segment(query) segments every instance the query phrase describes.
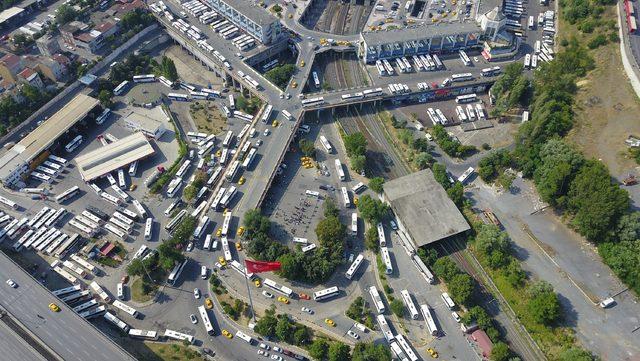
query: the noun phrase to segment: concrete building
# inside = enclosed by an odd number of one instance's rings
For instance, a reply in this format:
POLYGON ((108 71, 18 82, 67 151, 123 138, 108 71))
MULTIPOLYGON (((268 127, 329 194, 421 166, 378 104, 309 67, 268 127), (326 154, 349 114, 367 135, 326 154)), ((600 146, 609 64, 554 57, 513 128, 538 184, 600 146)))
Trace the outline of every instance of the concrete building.
POLYGON ((48 57, 52 57, 54 54, 61 53, 61 48, 58 42, 58 38, 47 34, 47 35, 41 37, 36 40, 36 44, 39 50, 42 55, 48 57))
POLYGON ((159 139, 166 131, 165 125, 169 120, 160 106, 155 107, 150 109, 142 108, 136 108, 127 115, 124 120, 126 126, 134 131, 143 133, 146 136, 150 138, 159 139))
POLYGON ((40 58, 37 65, 38 71, 42 73, 42 75, 53 82, 57 82, 65 80, 67 73, 67 62, 64 61, 65 58, 68 61, 63 55, 57 56, 58 54, 50 58, 46 57, 40 58))
POLYGON ((372 63, 377 60, 430 53, 447 53, 456 51, 460 49, 478 48, 481 46, 480 39, 483 34, 481 29, 476 23, 439 23, 435 24, 414 25, 404 28, 360 33, 362 44, 359 50, 359 54, 366 63, 372 63))
POLYGON ((72 46, 76 46, 75 39, 75 35, 88 30, 89 26, 83 22, 77 21, 73 21, 60 27, 59 30, 63 40, 67 45, 72 46))
POLYGON ((384 187, 383 200, 388 203, 396 215, 398 227, 410 240, 415 248, 440 241, 469 230, 470 226, 457 207, 449 197, 444 189, 435 179, 430 169, 421 171, 386 182, 384 187))
POLYGON ((49 118, 7 151, 0 158, 0 182, 4 185, 10 187, 17 187, 21 185, 23 177, 26 176, 33 161, 46 151, 62 136, 77 123, 81 121, 99 105, 99 101, 96 99, 83 94, 78 94, 60 110, 49 118))
POLYGON ((16 23, 22 19, 26 14, 24 8, 18 7, 11 7, 0 12, 0 30, 10 26, 11 24, 16 23))
POLYGON ((76 163, 82 179, 87 182, 106 175, 111 172, 126 166, 129 164, 153 154, 154 150, 144 134, 140 133, 135 133, 88 153, 76 157, 76 163))
POLYGON ((44 89, 44 84, 38 73, 34 70, 26 66, 18 75, 19 81, 22 83, 27 84, 36 88, 40 90, 44 89))
POLYGON ((256 38, 264 44, 269 44, 276 41, 282 33, 280 21, 265 9, 254 4, 254 2, 243 0, 207 0, 211 7, 224 16, 242 30, 248 33, 256 38))

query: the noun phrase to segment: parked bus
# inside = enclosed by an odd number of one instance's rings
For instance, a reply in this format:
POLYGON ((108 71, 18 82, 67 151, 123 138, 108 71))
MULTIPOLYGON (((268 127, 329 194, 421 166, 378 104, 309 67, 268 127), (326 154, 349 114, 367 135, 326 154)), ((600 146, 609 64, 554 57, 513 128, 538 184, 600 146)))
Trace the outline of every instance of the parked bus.
POLYGON ((176 285, 175 284, 179 278, 184 268, 188 261, 188 258, 184 258, 186 259, 182 262, 176 265, 175 266, 168 277, 167 282, 168 283, 172 285, 176 285))
POLYGON ((76 243, 80 238, 79 234, 74 233, 61 245, 56 249, 54 255, 58 258, 62 258, 66 255, 69 250, 71 250, 76 243))
POLYGON ((95 119, 95 123, 98 125, 100 125, 106 121, 111 113, 111 111, 109 108, 105 108, 103 112, 95 119))
POLYGON ((210 222, 210 218, 209 217, 205 215, 200 220, 196 228, 193 233, 193 238, 196 240, 200 239, 206 230, 210 222))
POLYGON ((126 313, 132 317, 137 318, 139 314, 137 310, 117 300, 114 300, 112 304, 115 307, 126 313))
POLYGON ((207 310, 204 305, 200 305, 198 308, 199 313, 206 331, 211 336, 215 335, 215 331, 209 318, 209 315, 207 310))
POLYGON ((422 260, 417 254, 412 255, 412 259, 414 263, 427 282, 430 284, 433 284, 435 277, 426 265, 422 260))
POLYGON ((111 223, 107 223, 103 226, 107 231, 119 238, 119 239, 124 240, 127 238, 127 233, 123 231, 123 230, 111 223))
POLYGON ((338 287, 334 286, 329 288, 318 291, 313 293, 313 298, 315 301, 319 301, 328 299, 334 297, 338 295, 340 291, 338 287))
POLYGON ((119 84, 114 90, 113 93, 118 96, 120 96, 124 94, 127 91, 130 84, 131 83, 127 80, 125 80, 119 84))
POLYGON ((396 341, 401 347, 404 351, 410 361, 418 361, 418 358, 402 334, 395 335, 396 341))
POLYGON ((410 314, 412 319, 417 320, 419 315, 416 307, 407 289, 404 290, 401 290, 401 295, 405 304, 406 307, 410 314))
POLYGON ((115 204, 113 205, 119 206, 122 204, 122 200, 119 198, 115 197, 112 195, 108 193, 103 191, 100 195, 101 197, 102 198, 110 203, 115 204))
POLYGON ((109 303, 113 300, 111 298, 97 282, 94 281, 90 283, 91 290, 92 289, 105 303, 109 303))
POLYGON ((351 190, 356 194, 358 194, 365 190, 366 189, 366 185, 362 182, 360 182, 353 186, 351 190))
POLYGON ((195 339, 193 336, 175 331, 168 329, 166 329, 164 333, 164 337, 179 341, 186 341, 190 344, 194 343, 195 339))
POLYGON ((335 167, 339 178, 342 182, 343 181, 345 180, 345 175, 343 167, 341 162, 339 159, 335 159, 334 164, 335 162, 335 167))
POLYGON ((439 331, 435 322, 431 309, 428 304, 423 304, 419 306, 428 329, 431 335, 434 336, 438 335, 439 331))
POLYGON ((379 239, 379 243, 381 247, 386 247, 386 238, 384 230, 384 227, 381 221, 377 225, 377 231, 379 239))
POLYGON ((136 83, 143 83, 154 82, 157 80, 156 79, 155 75, 151 74, 147 74, 145 75, 134 75, 133 77, 133 81, 136 83))
POLYGON ((369 293, 372 299, 372 303, 373 303, 376 309, 379 314, 383 314, 385 311, 385 306, 379 293, 376 287, 372 285, 369 289, 369 293))
POLYGON ((138 162, 137 160, 133 162, 129 165, 128 172, 129 176, 132 177, 136 175, 138 166, 138 162))
POLYGON ((290 298, 292 296, 293 292, 291 289, 283 285, 279 285, 274 281, 267 278, 265 278, 263 283, 268 287, 279 293, 280 293, 290 298))
POLYGON ((385 266, 385 273, 388 274, 392 274, 393 272, 393 267, 388 249, 387 247, 380 247, 381 254, 383 262, 385 266))
POLYGON ((331 154, 333 151, 333 149, 330 143, 327 138, 323 135, 320 135, 320 141, 323 146, 327 152, 327 153, 331 154))
POLYGON ((315 87, 319 89, 320 87, 320 81, 318 75, 316 71, 314 71, 313 70, 312 75, 314 82, 315 87))
POLYGON ((361 265, 365 257, 361 254, 359 254, 350 266, 345 275, 347 279, 351 280, 361 265))
POLYGON ((468 56, 465 51, 461 49, 460 51, 459 49, 459 55, 461 60, 465 66, 470 66, 471 64, 471 62, 468 56))
POLYGON ((441 298, 445 304, 450 310, 454 309, 455 305, 455 304, 451 298, 448 293, 445 292, 441 294, 441 298))
POLYGON ((225 261, 230 262, 233 260, 229 247, 229 243, 227 238, 226 237, 222 237, 221 240, 222 248, 225 261))
POLYGON ((83 141, 83 139, 82 135, 77 135, 72 141, 68 143, 65 147, 66 152, 69 153, 73 152, 83 141))
POLYGON ((148 241, 149 240, 152 238, 153 218, 147 218, 145 224, 144 239, 148 241))
POLYGON ((463 185, 466 182, 474 171, 474 169, 473 167, 469 167, 463 174, 458 177, 458 181, 462 183, 463 185))
POLYGON ((74 293, 78 292, 82 290, 82 286, 80 285, 74 285, 72 286, 63 288, 55 290, 52 291, 52 294, 58 298, 62 296, 70 293, 74 293))
POLYGON ((149 340, 157 340, 158 336, 156 331, 137 329, 130 329, 128 335, 129 333, 129 337, 133 338, 137 338, 149 340))
POLYGON ((350 196, 349 195, 346 187, 341 187, 341 193, 342 195, 345 208, 350 208, 351 206, 350 196))
POLYGON ((355 212, 352 213, 351 222, 351 234, 355 236, 358 234, 358 220, 357 213, 355 212))
POLYGON ((176 101, 181 101, 186 102, 190 101, 189 97, 187 94, 177 93, 168 93, 167 95, 168 99, 176 101))
POLYGON ((376 315, 376 320, 380 329, 384 336, 388 343, 394 340, 394 336, 385 317, 381 314, 376 315))
POLYGON ((460 103, 458 104, 473 102, 477 100, 477 96, 475 93, 471 93, 473 94, 460 95, 455 98, 456 103, 460 103))

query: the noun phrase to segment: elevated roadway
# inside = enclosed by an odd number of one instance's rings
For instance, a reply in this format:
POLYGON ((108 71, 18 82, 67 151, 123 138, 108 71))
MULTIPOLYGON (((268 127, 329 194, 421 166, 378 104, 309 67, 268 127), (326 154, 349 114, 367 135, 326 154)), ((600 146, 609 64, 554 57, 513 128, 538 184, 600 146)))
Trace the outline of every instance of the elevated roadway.
MULTIPOLYGON (((0 310, 9 314, 3 317, 10 317, 15 320, 26 329, 25 333, 30 338, 24 341, 35 349, 42 348, 46 349, 58 359, 68 361, 90 361, 135 360, 133 357, 95 327, 77 314, 63 302, 59 301, 53 294, 0 251, 0 274, 4 276, 0 283, 0 310), (60 312, 52 312, 47 305, 51 303, 56 303, 60 308, 60 312), (12 288, 5 282, 9 277, 18 284, 18 288, 12 288)), ((7 353, 1 359, 9 359, 7 353)))

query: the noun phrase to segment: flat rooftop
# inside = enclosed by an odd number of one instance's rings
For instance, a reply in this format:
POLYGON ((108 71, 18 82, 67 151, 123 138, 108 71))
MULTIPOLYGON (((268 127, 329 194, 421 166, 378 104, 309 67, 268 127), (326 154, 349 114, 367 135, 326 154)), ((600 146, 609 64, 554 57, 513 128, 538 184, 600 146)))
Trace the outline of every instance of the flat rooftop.
POLYGON ((239 12, 257 24, 261 26, 266 26, 274 22, 279 21, 279 19, 270 13, 269 14, 268 10, 257 5, 253 1, 241 0, 220 0, 225 3, 239 12))
POLYGON ((11 19, 15 16, 20 14, 25 11, 23 8, 17 7, 12 7, 0 12, 0 24, 2 24, 7 21, 11 19))
MULTIPOLYGON (((10 276, 19 286, 14 289, 7 285, 4 281, 0 283, 0 309, 6 310, 12 319, 16 320, 23 326, 29 330, 32 337, 47 345, 49 349, 61 359, 67 361, 134 361, 133 357, 95 327, 76 313, 67 305, 60 301, 39 282, 27 273, 2 252, 0 252, 0 274, 10 276), (49 310, 48 304, 54 302, 61 308, 60 312, 54 313, 49 310)), ((0 321, 3 325, 0 329, 0 344, 3 353, 2 360, 42 360, 35 354, 39 345, 30 344, 33 340, 26 341, 13 331, 6 328, 5 321, 0 321), (13 335, 10 337, 4 337, 8 333, 13 335)))
POLYGON ((474 22, 466 22, 462 23, 457 22, 453 23, 442 23, 418 25, 413 25, 406 27, 389 30, 369 31, 361 33, 361 37, 365 41, 367 46, 373 46, 398 42, 415 41, 428 38, 452 36, 460 34, 479 33, 482 29, 474 22))
POLYGON ((468 230, 470 226, 457 207, 449 197, 444 189, 435 179, 430 169, 425 170, 389 181, 384 184, 384 190, 385 200, 390 203, 392 208, 402 224, 409 233, 415 246, 420 247, 446 238, 468 230))
POLYGON ((149 130, 154 130, 159 127, 164 126, 169 120, 160 106, 157 106, 150 109, 142 108, 135 108, 125 117, 125 121, 128 121, 137 124, 143 128, 149 130))
POLYGON ((78 94, 61 109, 45 121, 16 144, 0 158, 0 178, 3 178, 21 164, 30 162, 35 157, 48 148, 62 135, 84 117, 99 104, 99 100, 83 94, 78 94))
POLYGON ((88 182, 127 165, 137 160, 147 157, 155 152, 152 146, 143 133, 136 132, 126 137, 90 152, 76 157, 75 161, 78 167, 80 174, 84 181, 88 182))

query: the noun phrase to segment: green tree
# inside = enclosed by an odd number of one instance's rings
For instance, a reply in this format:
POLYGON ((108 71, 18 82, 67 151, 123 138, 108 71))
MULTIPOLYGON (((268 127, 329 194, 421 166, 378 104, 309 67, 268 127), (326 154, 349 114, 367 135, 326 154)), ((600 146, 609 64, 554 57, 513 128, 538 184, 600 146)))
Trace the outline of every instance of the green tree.
POLYGON ((486 331, 488 329, 492 327, 492 319, 482 307, 479 306, 475 306, 470 308, 468 312, 462 317, 462 322, 466 325, 470 325, 474 323, 481 329, 486 331))
POLYGON ((309 347, 309 353, 312 358, 318 360, 322 360, 326 359, 328 351, 329 345, 327 341, 317 337, 309 347))
POLYGON ((367 141, 364 135, 361 132, 358 132, 343 136, 343 139, 347 154, 350 157, 352 157, 365 154, 367 146, 367 141))
POLYGON ((375 344, 372 342, 367 343, 357 343, 354 348, 352 356, 352 361, 392 361, 392 356, 389 348, 382 344, 375 344))
POLYGON ((246 212, 244 216, 243 223, 247 231, 251 232, 255 232, 267 234, 271 226, 268 218, 262 215, 259 209, 253 209, 246 212))
POLYGON ((450 187, 446 191, 449 197, 456 205, 456 206, 460 207, 463 205, 464 199, 464 187, 461 182, 457 181, 450 187))
POLYGON ((284 89, 288 83, 291 77, 296 71, 296 66, 293 64, 284 64, 284 65, 276 67, 270 70, 265 73, 265 77, 276 85, 282 89, 284 89))
POLYGON ((304 138, 299 141, 299 146, 301 151, 305 156, 310 157, 315 157, 315 152, 316 150, 313 142, 307 139, 304 138))
POLYGON ((530 298, 527 307, 531 315, 537 323, 546 325, 550 325, 556 321, 559 318, 561 310, 559 301, 557 295, 554 291, 552 286, 547 281, 540 281, 530 286, 529 291, 530 298))
POLYGON ((446 167, 443 165, 439 163, 434 163, 431 169, 436 180, 444 189, 448 189, 451 185, 450 181, 446 172, 446 167))
POLYGON ((349 346, 343 343, 339 342, 333 342, 329 347, 328 351, 327 356, 328 361, 350 361, 350 350, 349 346))
POLYGON ((183 192, 183 197, 186 201, 190 201, 194 199, 197 194, 198 190, 193 184, 191 184, 185 188, 183 192))
POLYGON ((379 240, 377 231, 376 227, 372 226, 367 229, 367 230, 365 234, 365 238, 364 243, 366 248, 375 252, 377 252, 379 248, 379 240))
POLYGON ((275 313, 274 308, 270 308, 272 309, 266 311, 264 316, 257 321, 254 330, 259 334, 263 336, 270 337, 275 337, 276 327, 278 323, 278 319, 275 317, 275 313))
POLYGON ((452 278, 448 285, 449 290, 453 299, 457 303, 465 305, 468 305, 471 300, 474 288, 474 283, 472 277, 465 273, 459 273, 452 278))
POLYGON ((286 342, 290 340, 291 337, 292 327, 291 323, 289 319, 286 315, 280 315, 277 322, 276 327, 276 336, 281 340, 286 342))
POLYGON ((388 212, 388 206, 379 200, 378 199, 374 199, 370 196, 365 194, 366 195, 361 196, 358 203, 358 209, 363 218, 372 224, 376 224, 385 217, 388 212))
POLYGON ((636 211, 623 215, 618 222, 616 230, 616 234, 619 241, 634 241, 640 239, 640 212, 636 211))
POLYGON ((100 102, 103 107, 108 108, 112 106, 113 104, 112 99, 113 95, 111 91, 104 89, 99 92, 98 97, 98 98, 100 102))
POLYGON ((431 154, 424 152, 417 154, 414 159, 414 163, 417 168, 421 170, 428 168, 433 164, 434 160, 433 156, 431 154))
POLYGON ((346 226, 340 222, 340 220, 336 217, 331 216, 324 219, 320 221, 316 227, 315 232, 319 241, 321 245, 328 246, 335 242, 342 243, 346 234, 346 226))
POLYGON ((510 241, 507 233, 502 231, 496 225, 482 225, 476 237, 476 246, 479 252, 484 255, 491 268, 496 269, 507 265, 510 260, 510 241))
POLYGON ((169 80, 173 82, 178 81, 178 74, 175 65, 174 61, 166 56, 162 56, 161 61, 158 67, 159 72, 169 80))
POLYGON ((593 356, 590 352, 585 350, 578 347, 571 347, 564 350, 559 354, 558 359, 560 361, 594 361, 598 359, 593 356))
POLYGON ((357 155, 351 158, 351 167, 354 171, 358 173, 362 173, 365 170, 366 166, 366 159, 365 155, 357 155))
POLYGON ((63 25, 72 21, 76 19, 78 15, 77 11, 72 7, 66 4, 63 4, 57 8, 56 17, 56 21, 59 25, 63 25))
POLYGON ((523 286, 525 282, 526 278, 526 273, 522 269, 520 264, 515 258, 511 258, 510 262, 504 270, 505 275, 508 282, 514 287, 518 288, 523 286))
POLYGON ((340 213, 339 209, 336 204, 333 198, 326 198, 325 202, 324 203, 324 211, 323 213, 325 218, 332 217, 338 217, 340 213))
POLYGON ((438 254, 436 250, 432 248, 427 248, 421 247, 417 249, 417 253, 418 255, 424 263, 428 266, 432 266, 437 259, 438 254))
POLYGON ((455 275, 459 274, 460 272, 455 263, 448 257, 440 258, 433 263, 433 269, 437 276, 445 280, 447 283, 451 281, 455 275))
POLYGON ((491 351, 490 360, 493 361, 507 361, 511 355, 511 353, 506 343, 500 341, 494 344, 492 349, 491 351))
POLYGON ((404 312, 405 308, 403 301, 402 301, 398 299, 394 299, 389 303, 391 311, 398 317, 403 317, 404 312))
POLYGON ((380 177, 374 177, 369 181, 368 185, 370 189, 379 194, 383 193, 383 185, 385 181, 384 178, 380 177))
POLYGON ((141 259, 135 259, 131 261, 126 270, 128 275, 133 277, 134 276, 139 276, 144 274, 144 267, 143 263, 141 259))

